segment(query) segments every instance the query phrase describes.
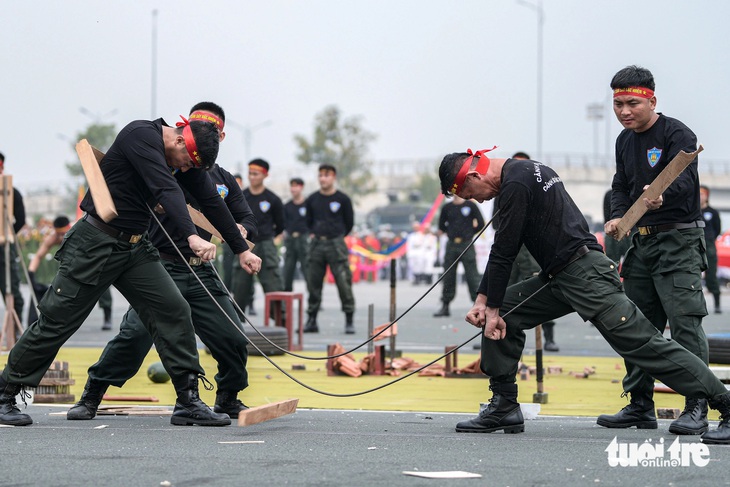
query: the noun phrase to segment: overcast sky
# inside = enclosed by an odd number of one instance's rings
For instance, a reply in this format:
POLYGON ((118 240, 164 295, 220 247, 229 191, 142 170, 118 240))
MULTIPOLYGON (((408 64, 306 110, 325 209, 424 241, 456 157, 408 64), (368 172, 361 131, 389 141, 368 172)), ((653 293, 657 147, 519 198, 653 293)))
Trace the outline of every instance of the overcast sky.
MULTIPOLYGON (((6 156, 6 173, 14 174, 16 186, 25 191, 68 178, 63 164, 76 158, 67 141, 96 118, 122 126, 132 120, 164 117, 171 125, 197 101, 212 100, 224 106, 229 122, 219 158, 220 164, 235 170, 246 158, 242 126, 254 127, 250 156, 269 159, 274 179, 278 167, 291 166, 295 160, 294 134, 311 135, 315 115, 328 105, 336 104, 345 116, 362 115, 364 127, 378 135, 370 154, 373 159, 434 158, 434 165, 447 152, 498 145, 497 156, 508 156, 515 150, 536 151, 537 12, 513 0, 438 1, 434 0, 314 0, 40 1, 3 1, 0 37, 1 90, 0 149, 6 156), (153 115, 151 97, 152 10, 158 9, 157 103, 153 115)), ((728 29, 730 2, 723 0, 544 0, 544 89, 543 153, 593 153, 595 128, 587 118, 587 104, 610 102, 608 84, 614 72, 629 64, 640 64, 654 71, 659 110, 688 124, 705 146, 704 160, 730 159, 728 29)), ((610 126, 611 151, 620 126, 611 114, 610 126)), ((605 127, 601 121, 598 140, 601 153, 605 153, 605 127)))

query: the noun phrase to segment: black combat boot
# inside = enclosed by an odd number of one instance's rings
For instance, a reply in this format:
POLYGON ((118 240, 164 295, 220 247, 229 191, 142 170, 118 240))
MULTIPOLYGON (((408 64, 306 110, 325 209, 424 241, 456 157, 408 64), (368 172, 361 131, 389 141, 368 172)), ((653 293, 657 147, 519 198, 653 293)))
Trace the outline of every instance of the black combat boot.
POLYGON ((630 403, 615 415, 600 415, 597 420, 598 425, 609 428, 629 428, 634 426, 638 429, 657 429, 658 425, 656 418, 652 393, 630 393, 631 398, 630 403))
POLYGON ((345 333, 348 334, 355 334, 355 328, 353 322, 353 313, 349 311, 346 315, 345 333))
POLYGON ((717 428, 718 429, 706 431, 701 437, 701 442, 709 444, 730 444, 730 392, 717 396, 716 396, 708 401, 710 406, 720 412, 720 421, 717 428))
POLYGON ((102 330, 107 331, 112 329, 112 324, 111 319, 112 311, 111 307, 105 307, 104 309, 103 307, 104 318, 103 327, 102 325, 102 330))
POLYGON ((219 389, 216 394, 216 398, 214 408, 214 413, 225 413, 231 418, 238 418, 239 412, 249 409, 244 403, 237 398, 237 391, 227 391, 219 389))
POLYGON ((443 303, 441 309, 434 313, 433 316, 436 317, 448 317, 450 316, 449 305, 448 303, 443 303))
POLYGON ((543 329, 545 341, 543 348, 544 351, 555 352, 559 352, 559 348, 554 340, 554 327, 555 323, 551 321, 543 324, 543 329))
POLYGON ((672 422, 669 427, 669 432, 678 435, 699 435, 708 431, 708 421, 707 417, 708 409, 707 399, 699 399, 685 398, 685 407, 678 419, 672 422))
POLYGON ((88 420, 92 419, 96 416, 97 410, 109 385, 109 384, 89 378, 86 383, 85 388, 80 399, 67 413, 67 420, 88 420))
POLYGON ((458 423, 455 428, 456 432, 489 433, 502 430, 506 433, 520 433, 524 432, 524 419, 517 398, 517 384, 514 383, 510 384, 493 384, 489 387, 493 394, 488 407, 481 411, 476 418, 458 423))
MULTIPOLYGON (((213 411, 199 398, 198 387, 199 376, 195 373, 191 373, 173 380, 177 395, 177 399, 171 419, 171 424, 176 425, 226 426, 231 424, 230 417, 226 414, 220 414, 213 411)), ((202 376, 199 378, 207 385, 211 383, 202 376)), ((212 390, 212 383, 209 388, 212 390)))
POLYGON ((9 384, 0 378, 0 424, 4 425, 21 426, 29 425, 33 423, 32 418, 28 415, 20 412, 16 404, 16 396, 20 393, 25 393, 22 386, 18 384, 9 384))
POLYGON ((306 333, 318 333, 319 331, 317 321, 317 312, 308 314, 308 319, 305 325, 303 332, 306 333))

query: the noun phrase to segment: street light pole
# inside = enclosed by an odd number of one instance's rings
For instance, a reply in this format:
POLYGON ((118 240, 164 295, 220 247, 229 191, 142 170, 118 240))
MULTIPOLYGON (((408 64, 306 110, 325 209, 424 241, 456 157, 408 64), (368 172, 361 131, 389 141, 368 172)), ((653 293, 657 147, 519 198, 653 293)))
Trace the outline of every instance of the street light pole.
POLYGON ((155 119, 157 110, 156 105, 157 69, 157 22, 158 10, 154 9, 152 12, 152 28, 151 51, 151 119, 155 119))
POLYGON ((531 3, 524 0, 517 0, 518 4, 529 8, 535 11, 537 16, 537 85, 536 132, 536 144, 537 160, 543 160, 542 147, 542 121, 543 117, 542 113, 543 109, 543 37, 544 11, 542 5, 542 0, 536 0, 536 3, 531 3))
MULTIPOLYGON (((270 120, 268 120, 252 126, 247 124, 245 125, 229 120, 225 123, 241 130, 242 130, 244 143, 244 153, 246 162, 251 161, 251 147, 253 135, 255 131, 268 126, 274 123, 270 120)), ((241 175, 243 172, 242 161, 239 161, 237 170, 241 175)))

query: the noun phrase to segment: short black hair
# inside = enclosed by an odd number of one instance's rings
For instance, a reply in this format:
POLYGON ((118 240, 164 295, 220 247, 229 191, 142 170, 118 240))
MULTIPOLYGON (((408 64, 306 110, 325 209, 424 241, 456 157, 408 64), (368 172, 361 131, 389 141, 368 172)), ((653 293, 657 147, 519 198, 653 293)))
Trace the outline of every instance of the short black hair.
POLYGON ((269 163, 265 160, 258 158, 249 162, 248 165, 256 165, 262 167, 268 172, 270 168, 270 167, 269 163))
POLYGON ((4 162, 5 161, 5 157, 3 153, 0 152, 0 162, 4 162))
POLYGON ((199 110, 207 111, 212 113, 220 118, 225 123, 225 114, 222 108, 218 105, 212 102, 204 101, 196 104, 190 109, 190 113, 199 110))
POLYGON ((53 227, 57 229, 63 228, 69 225, 70 221, 68 217, 61 215, 54 219, 53 223, 53 227))
POLYGON ((242 180, 243 178, 241 174, 239 173, 237 173, 233 175, 234 179, 240 179, 242 180))
POLYGON ((304 182, 301 178, 295 177, 290 180, 290 185, 296 184, 297 185, 304 186, 304 182))
POLYGON ((611 81, 610 86, 612 90, 637 86, 647 88, 653 91, 655 90, 655 83, 653 75, 648 69, 635 65, 631 65, 622 69, 615 74, 611 81))
POLYGON ((319 171, 330 171, 334 173, 335 175, 337 174, 337 170, 336 169, 333 165, 324 163, 319 165, 318 170, 319 171))
POLYGON ((526 152, 518 151, 511 156, 511 158, 517 159, 521 158, 530 160, 532 158, 526 152))
POLYGON ((465 152, 461 153, 452 153, 445 156, 440 163, 439 172, 439 177, 441 184, 441 192, 447 196, 454 196, 451 192, 452 187, 458 173, 469 154, 465 152))
MULTIPOLYGON (((194 139, 201 159, 201 167, 205 170, 209 170, 214 166, 219 150, 219 133, 217 127, 212 123, 204 121, 189 124, 194 139)), ((182 126, 180 130, 182 133, 182 126)))

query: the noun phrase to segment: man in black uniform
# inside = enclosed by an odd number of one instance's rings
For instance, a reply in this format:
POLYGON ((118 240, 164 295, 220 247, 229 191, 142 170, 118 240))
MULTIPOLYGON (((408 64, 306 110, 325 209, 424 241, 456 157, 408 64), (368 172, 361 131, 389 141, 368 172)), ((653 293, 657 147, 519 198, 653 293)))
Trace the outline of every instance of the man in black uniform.
POLYGON ((355 308, 355 300, 352 290, 352 274, 349 264, 349 253, 345 239, 354 226, 354 214, 351 200, 346 194, 336 189, 336 168, 328 164, 321 164, 318 170, 319 191, 312 194, 306 200, 307 225, 312 235, 309 251, 308 296, 308 320, 303 332, 318 333, 317 315, 321 305, 322 291, 327 265, 329 265, 337 287, 342 309, 346 316, 345 334, 355 334, 353 319, 355 308))
POLYGON ((307 228, 305 198, 303 194, 304 183, 301 178, 292 178, 290 182, 290 191, 292 199, 284 205, 284 222, 285 234, 284 245, 286 249, 284 264, 284 291, 292 291, 297 262, 299 262, 303 277, 307 275, 308 255, 308 241, 309 233, 307 228))
MULTIPOLYGON (((698 163, 696 159, 684 170, 659 198, 651 201, 644 199, 648 210, 637 223, 638 231, 632 238, 632 245, 626 253, 621 271, 627 295, 662 334, 668 322, 672 338, 707 364, 709 357, 708 344, 701 320, 707 313, 700 274, 707 266, 699 192, 698 163)), ((621 218, 647 187, 680 151, 694 152, 697 141, 694 133, 681 122, 656 112, 655 82, 650 70, 629 65, 614 76, 610 85, 614 93, 614 112, 624 128, 616 140, 616 171, 612 183, 611 218, 604 226, 607 237, 617 238, 617 225, 621 218)), ((624 395, 630 394, 630 404, 614 415, 600 415, 597 424, 611 428, 657 428, 653 399, 654 379, 637 364, 626 360, 627 373, 623 381, 624 395)), ((674 434, 701 434, 708 428, 706 399, 687 396, 682 414, 668 428, 674 434)))
POLYGON ((575 311, 585 320, 590 320, 617 353, 646 370, 676 391, 690 397, 708 398, 711 406, 720 411, 721 419, 718 429, 706 432, 701 439, 707 443, 730 443, 730 394, 703 361, 674 341, 666 339, 625 294, 614 262, 605 256, 580 211, 566 191, 560 178, 551 168, 534 161, 507 159, 488 160, 484 151, 447 154, 439 168, 442 192, 447 195, 456 194, 466 199, 487 200, 500 194, 499 208, 501 221, 479 289, 478 297, 465 319, 471 324, 484 329, 481 350, 481 369, 489 378, 492 395, 489 405, 476 418, 458 423, 455 431, 487 433, 502 430, 508 433, 524 432, 524 421, 517 399, 516 376, 525 341, 525 330, 575 311), (507 287, 514 259, 523 243, 543 269, 540 275, 507 287))
MULTIPOLYGON (((237 418, 240 411, 247 408, 236 396, 248 386, 247 363, 247 340, 241 332, 242 325, 227 292, 223 288, 210 263, 202 263, 185 242, 170 243, 165 231, 154 221, 150 228, 150 240, 158 250, 164 266, 190 306, 195 332, 207 347, 218 364, 218 373, 215 377, 218 386, 214 411, 227 414, 232 418, 237 418), (207 288, 214 300, 206 293, 207 288), (193 275, 187 264, 193 269, 193 275), (204 289, 197 278, 204 284, 204 289)), ((67 420, 88 420, 94 417, 105 392, 110 385, 120 387, 137 373, 152 345, 152 338, 134 309, 129 308, 120 325, 120 333, 107 345, 98 362, 89 368, 89 377, 81 399, 67 412, 67 420)), ((243 234, 251 236, 256 234, 255 219, 234 177, 227 171, 216 164, 208 173, 218 193, 225 202, 243 234)), ((241 245, 241 235, 233 234, 223 235, 242 268, 248 272, 256 272, 260 267, 260 259, 251 252, 245 242, 241 245)), ((190 113, 191 123, 213 117, 219 121, 219 141, 223 141, 224 113, 221 107, 210 102, 195 104, 190 113)), ((187 201, 198 210, 201 206, 189 192, 184 191, 187 201)), ((167 212, 160 210, 159 220, 165 227, 169 227, 167 212)), ((211 234, 196 226, 197 233, 206 240, 210 240, 211 234)))
MULTIPOLYGON (((9 270, 10 278, 10 289, 13 296, 13 308, 18 317, 18 320, 22 320, 23 313, 24 299, 20 289, 20 275, 15 244, 9 243, 9 248, 10 266, 9 270)), ((12 226, 13 230, 16 235, 25 224, 26 217, 23 199, 21 193, 13 186, 13 219, 12 226)), ((0 293, 5 299, 6 295, 6 285, 5 278, 6 274, 5 263, 5 254, 0 245, 0 293)), ((4 167, 5 159, 4 155, 0 152, 0 176, 4 175, 4 167)))
MULTIPOLYGON (((262 159, 255 159, 248 163, 249 171, 249 187, 243 191, 244 196, 255 217, 259 233, 251 240, 255 245, 253 253, 261 258, 261 273, 257 276, 265 293, 281 291, 283 286, 279 269, 279 255, 274 239, 283 232, 284 226, 283 204, 280 198, 264 185, 264 181, 268 174, 270 166, 268 162, 262 159)), ((240 268, 234 268, 233 294, 236 301, 243 311, 252 303, 254 277, 240 268)))
MULTIPOLYGON (((440 213, 438 227, 438 236, 446 234, 448 238, 444 255, 443 268, 448 269, 470 243, 473 237, 484 225, 484 220, 478 206, 473 201, 466 201, 456 196, 453 201, 443 206, 440 213)), ((477 268, 476 253, 472 245, 466 252, 461 260, 464 270, 471 299, 473 301, 476 297, 480 277, 477 268)), ((437 317, 450 317, 449 303, 456 297, 457 265, 451 271, 444 276, 442 294, 442 307, 432 316, 437 317)))
POLYGON ((721 233, 721 221, 719 212, 709 205, 710 188, 704 185, 700 185, 700 201, 702 216, 705 222, 704 232, 706 247, 706 253, 708 262, 708 266, 705 272, 705 282, 706 286, 714 298, 714 310, 717 315, 722 313, 720 305, 720 288, 717 276, 717 269, 718 261, 716 243, 716 239, 721 233))
POLYGON ((178 182, 187 188, 211 217, 212 223, 228 234, 236 231, 236 225, 204 170, 214 165, 218 150, 218 131, 212 123, 203 122, 172 128, 160 119, 153 121, 134 121, 121 130, 101 163, 101 170, 119 215, 108 224, 99 217, 89 191, 80 206, 87 213, 67 234, 55 257, 60 263, 59 271, 39 305, 39 319, 28 328, 10 352, 7 364, 0 377, 0 424, 29 425, 33 420, 17 408, 15 397, 24 386, 36 387, 62 345, 82 324, 105 289, 114 284, 139 314, 152 336, 159 354, 177 392, 177 400, 171 420, 172 424, 228 425, 231 419, 226 415, 215 413, 199 399, 198 380, 205 373, 199 363, 189 306, 160 262, 158 253, 147 238, 150 216, 147 201, 159 202, 171 217, 169 230, 177 241, 187 241, 195 256, 205 261, 215 258, 216 246, 198 236, 188 214, 178 182))

